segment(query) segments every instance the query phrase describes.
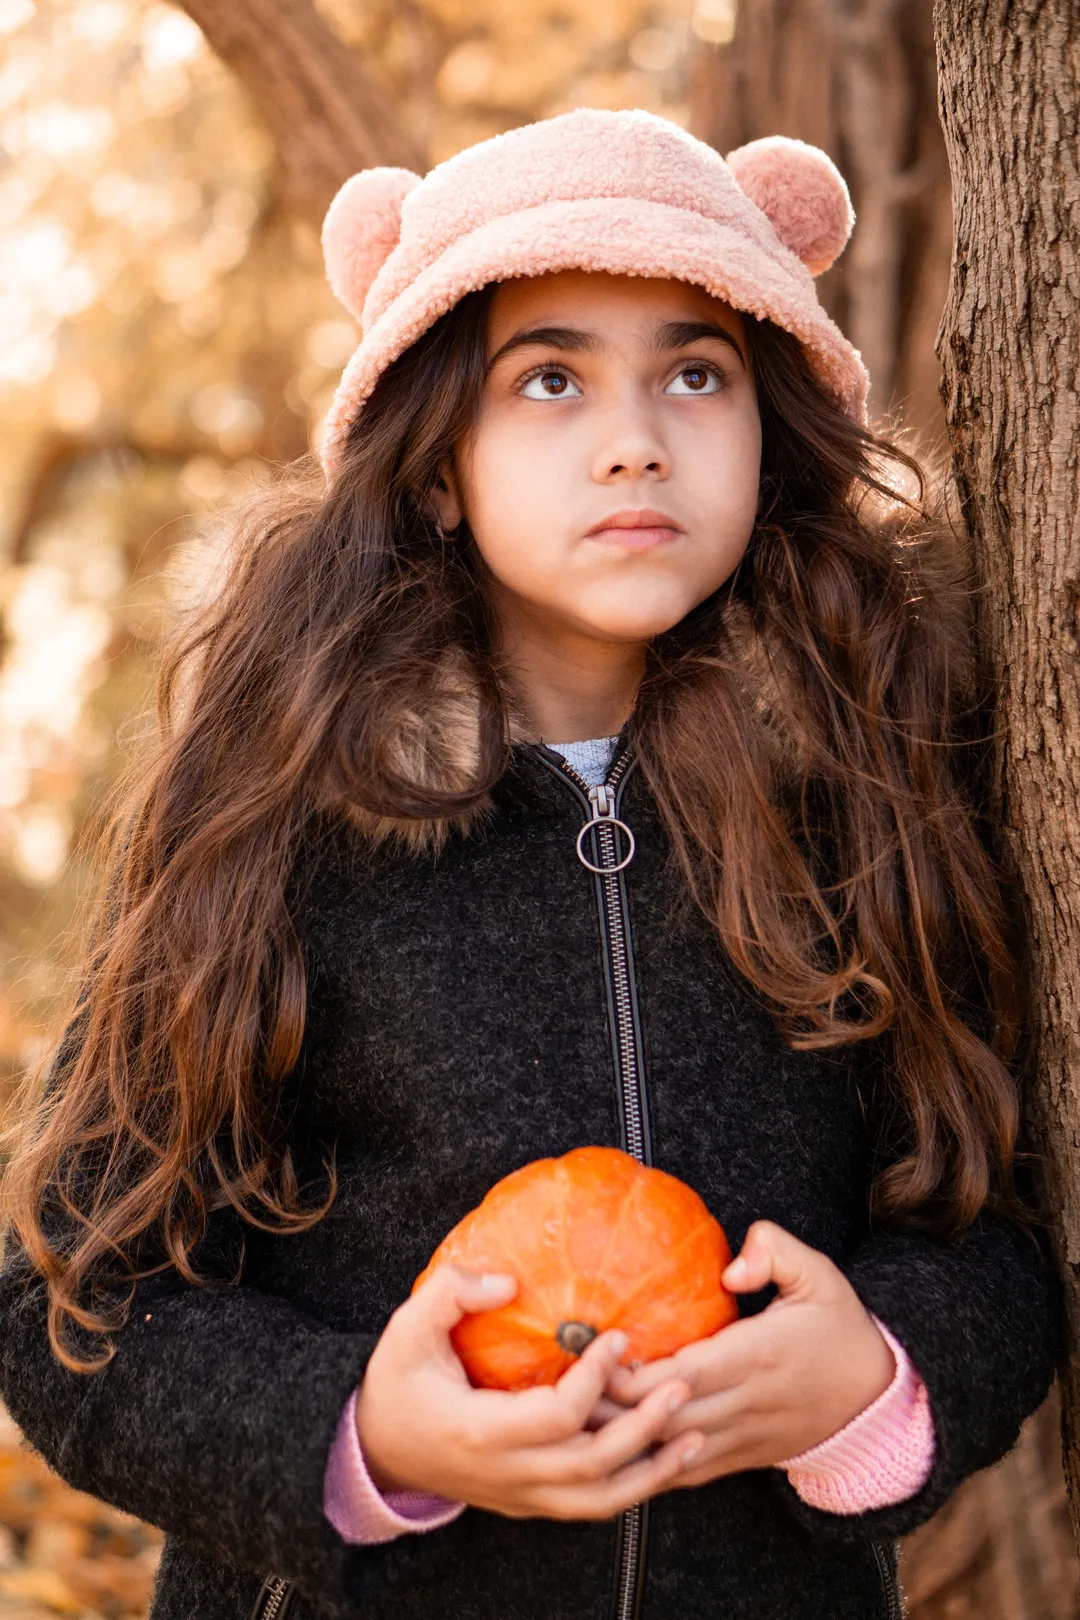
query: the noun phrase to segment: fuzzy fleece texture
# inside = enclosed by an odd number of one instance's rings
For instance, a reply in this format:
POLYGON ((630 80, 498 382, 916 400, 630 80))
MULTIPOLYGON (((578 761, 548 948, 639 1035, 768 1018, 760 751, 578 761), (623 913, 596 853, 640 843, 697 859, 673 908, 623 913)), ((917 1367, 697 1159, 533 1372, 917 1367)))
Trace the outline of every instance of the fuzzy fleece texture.
MULTIPOLYGON (((837 1433, 782 1466, 802 1500, 834 1512, 856 1512, 901 1502, 923 1486, 932 1466, 934 1450, 933 1424, 925 1389, 901 1344, 878 1322, 896 1362, 894 1379, 881 1396, 837 1433)), ((344 1408, 328 1459, 324 1485, 324 1512, 347 1542, 370 1545, 441 1527, 463 1511, 463 1506, 434 1495, 413 1491, 392 1492, 383 1498, 370 1477, 356 1430, 356 1391, 344 1408)), ((618 736, 547 745, 565 758, 589 786, 600 785, 608 775, 618 736)))
POLYGON ((351 177, 332 201, 322 228, 327 275, 334 292, 361 323, 363 338, 343 374, 324 425, 320 452, 328 480, 333 481, 351 427, 384 370, 463 296, 492 282, 571 269, 679 280, 694 284, 746 314, 775 322, 798 338, 820 383, 852 416, 862 420, 869 381, 859 355, 821 307, 812 277, 829 267, 848 239, 854 218, 846 185, 825 152, 781 136, 752 142, 724 158, 672 122, 649 112, 580 109, 481 141, 434 168, 424 179, 401 168, 375 168, 351 177))
MULTIPOLYGON (((240 1239, 232 1212, 219 1211, 204 1256, 223 1284, 194 1290, 169 1271, 140 1284, 111 1365, 90 1379, 65 1372, 48 1350, 44 1290, 12 1248, 0 1276, 0 1392, 30 1440, 67 1481, 165 1528, 152 1620, 246 1620, 269 1570, 295 1583, 290 1620, 427 1620, 440 1613, 475 1620, 609 1620, 620 1524, 510 1519, 471 1508, 443 1529, 370 1547, 348 1546, 323 1514, 324 1471, 341 1413, 387 1320, 444 1234, 501 1177, 531 1160, 588 1143, 619 1145, 622 1129, 595 882, 575 856, 582 800, 546 750, 519 744, 485 821, 429 850, 375 849, 348 825, 313 830, 294 880, 293 911, 308 970, 309 1014, 302 1055, 282 1104, 301 1184, 319 1180, 327 1144, 336 1144, 339 1195, 326 1217, 302 1235, 249 1234, 239 1281, 229 1283, 240 1239)), ((805 1505, 778 1470, 750 1472, 659 1496, 648 1505, 641 1620, 887 1620, 892 1540, 927 1519, 967 1474, 1000 1458, 1047 1390, 1058 1345, 1059 1303, 1040 1245, 1001 1219, 985 1217, 958 1243, 872 1230, 866 1208, 882 1054, 875 1040, 836 1053, 789 1050, 684 895, 641 773, 625 774, 618 809, 638 837, 638 852, 624 874, 654 1163, 695 1187, 738 1248, 752 1219, 770 1217, 837 1260, 867 1305, 905 1348, 927 1389, 938 1444, 930 1479, 901 1506, 844 1517, 805 1505)))

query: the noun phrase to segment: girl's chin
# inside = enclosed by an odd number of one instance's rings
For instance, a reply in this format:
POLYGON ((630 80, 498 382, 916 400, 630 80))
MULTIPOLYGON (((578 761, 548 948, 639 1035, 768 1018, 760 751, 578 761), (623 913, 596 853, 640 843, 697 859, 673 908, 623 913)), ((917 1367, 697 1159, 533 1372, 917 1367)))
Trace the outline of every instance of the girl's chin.
POLYGON ((602 640, 632 643, 648 642, 670 630, 690 612, 694 604, 690 602, 681 602, 666 609, 654 603, 627 604, 588 614, 586 626, 589 633, 602 640))

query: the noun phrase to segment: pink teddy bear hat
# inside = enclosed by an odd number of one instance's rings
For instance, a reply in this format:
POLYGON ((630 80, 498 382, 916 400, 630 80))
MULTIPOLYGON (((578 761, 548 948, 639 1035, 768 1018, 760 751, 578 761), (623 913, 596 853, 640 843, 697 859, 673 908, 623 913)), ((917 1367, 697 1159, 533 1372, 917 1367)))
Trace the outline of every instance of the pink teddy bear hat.
POLYGON ((385 369, 462 297, 492 282, 570 269, 675 279, 697 285, 742 312, 774 322, 796 336, 824 390, 854 419, 863 420, 869 379, 859 355, 824 312, 812 280, 831 265, 849 238, 854 219, 846 183, 824 151, 780 136, 751 142, 724 157, 670 121, 648 112, 580 109, 481 141, 432 169, 425 178, 402 168, 376 167, 353 175, 339 190, 325 217, 322 239, 328 278, 334 293, 361 324, 362 338, 341 379, 324 425, 320 454, 328 482, 337 472, 348 432, 385 369))

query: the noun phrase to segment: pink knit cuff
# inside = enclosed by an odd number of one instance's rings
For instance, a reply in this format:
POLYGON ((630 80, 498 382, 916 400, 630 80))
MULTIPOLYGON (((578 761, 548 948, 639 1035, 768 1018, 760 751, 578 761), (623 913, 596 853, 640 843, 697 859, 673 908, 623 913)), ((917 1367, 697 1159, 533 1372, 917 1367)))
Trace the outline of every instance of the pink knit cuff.
POLYGON ((896 1370, 888 1389, 844 1427, 814 1447, 780 1464, 801 1499, 810 1506, 837 1514, 852 1514, 893 1505, 914 1495, 928 1479, 935 1456, 935 1434, 927 1390, 902 1346, 875 1316, 875 1322, 895 1356, 896 1370))
POLYGON ((464 1511, 464 1503, 452 1502, 440 1496, 411 1490, 388 1493, 384 1498, 368 1474, 356 1425, 356 1390, 342 1412, 325 1468, 323 1507, 326 1518, 346 1543, 370 1545, 385 1543, 407 1533, 422 1533, 450 1523, 464 1511))

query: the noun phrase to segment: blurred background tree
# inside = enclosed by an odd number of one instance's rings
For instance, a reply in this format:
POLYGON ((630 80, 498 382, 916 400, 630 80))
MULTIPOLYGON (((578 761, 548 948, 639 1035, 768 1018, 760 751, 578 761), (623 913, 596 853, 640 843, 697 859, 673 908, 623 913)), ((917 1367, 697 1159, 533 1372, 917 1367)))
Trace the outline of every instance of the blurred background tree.
POLYGON ((824 303, 864 356, 872 382, 872 406, 879 414, 891 410, 931 453, 942 448, 943 429, 935 339, 948 285, 951 240, 950 173, 938 114, 932 0, 740 0, 699 0, 698 38, 691 55, 690 122, 693 131, 723 153, 763 134, 785 134, 824 148, 838 164, 851 189, 858 224, 849 247, 819 285, 824 303))
MULTIPOLYGON (((790 133, 828 148, 849 177, 860 218, 851 248, 824 283, 824 297, 869 359, 878 411, 896 410, 931 448, 942 438, 934 337, 949 275, 949 176, 936 115, 930 0, 310 0, 188 0, 184 10, 149 0, 0 0, 0 1104, 42 1048, 50 1018, 68 982, 70 942, 101 807, 128 751, 148 728, 149 675, 156 629, 212 551, 224 507, 312 444, 357 331, 324 284, 317 228, 336 185, 363 165, 389 161, 423 169, 487 135, 575 106, 648 107, 726 149, 762 133, 790 133)), ((915 1620, 1055 1620, 1075 1613, 1075 1581, 1051 1412, 1032 1425, 1015 1457, 970 1484, 906 1549, 905 1568, 915 1620)), ((0 1428, 0 1616, 143 1614, 157 1546, 153 1533, 61 1487, 0 1428)))

